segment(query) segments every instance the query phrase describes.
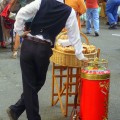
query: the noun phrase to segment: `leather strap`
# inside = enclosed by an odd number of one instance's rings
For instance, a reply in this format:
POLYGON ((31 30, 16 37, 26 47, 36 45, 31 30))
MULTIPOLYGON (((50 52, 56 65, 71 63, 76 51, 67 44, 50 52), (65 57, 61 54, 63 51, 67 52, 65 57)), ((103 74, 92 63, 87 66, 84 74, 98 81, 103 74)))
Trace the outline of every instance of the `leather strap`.
POLYGON ((29 36, 25 36, 24 39, 27 40, 33 41, 38 43, 45 44, 49 44, 50 46, 50 42, 48 42, 44 40, 34 37, 29 36))

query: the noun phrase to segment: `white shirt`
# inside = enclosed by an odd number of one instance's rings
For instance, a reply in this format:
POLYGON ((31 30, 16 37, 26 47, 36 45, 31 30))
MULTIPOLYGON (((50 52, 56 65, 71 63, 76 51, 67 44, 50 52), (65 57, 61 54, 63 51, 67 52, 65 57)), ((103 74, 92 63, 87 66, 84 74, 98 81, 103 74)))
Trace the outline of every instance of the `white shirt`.
MULTIPOLYGON (((78 24, 75 11, 72 9, 71 13, 67 21, 65 26, 68 31, 68 36, 69 40, 74 48, 75 48, 75 53, 76 57, 80 60, 84 59, 84 56, 82 52, 83 48, 82 49, 82 44, 81 40, 80 35, 78 24)), ((34 1, 29 4, 28 4, 24 7, 19 10, 17 14, 16 19, 14 26, 14 30, 17 34, 21 36, 24 32, 25 22, 26 21, 32 18, 34 18, 34 17, 39 9, 39 8, 41 4, 41 0, 36 0, 34 1)), ((39 38, 44 39, 42 35, 36 35, 35 37, 39 38)), ((57 0, 59 1, 61 0, 57 0)))

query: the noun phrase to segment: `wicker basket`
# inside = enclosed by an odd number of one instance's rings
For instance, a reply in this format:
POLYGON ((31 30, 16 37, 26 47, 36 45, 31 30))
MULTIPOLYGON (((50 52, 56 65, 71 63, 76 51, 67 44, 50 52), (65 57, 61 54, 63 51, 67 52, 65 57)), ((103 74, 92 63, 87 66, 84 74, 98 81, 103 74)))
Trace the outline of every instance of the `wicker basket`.
MULTIPOLYGON (((82 62, 76 58, 75 54, 70 53, 66 53, 58 50, 54 48, 51 50, 53 50, 53 54, 50 59, 53 63, 63 66, 76 67, 81 67, 82 66, 82 62)), ((90 59, 93 59, 97 57, 97 49, 94 53, 86 54, 84 54, 84 56, 90 59)), ((61 34, 60 33, 56 39, 57 41, 59 37, 64 34, 66 33, 61 33, 61 34)), ((85 39, 87 44, 89 44, 89 43, 88 39, 85 39)))
MULTIPOLYGON (((50 59, 50 60, 56 64, 64 66, 75 67, 81 67, 82 63, 81 61, 76 58, 75 54, 67 53, 59 51, 54 48, 53 49, 53 54, 50 59)), ((88 54, 84 54, 85 56, 86 57, 90 59, 93 59, 97 57, 97 51, 93 52, 95 53, 88 54)))

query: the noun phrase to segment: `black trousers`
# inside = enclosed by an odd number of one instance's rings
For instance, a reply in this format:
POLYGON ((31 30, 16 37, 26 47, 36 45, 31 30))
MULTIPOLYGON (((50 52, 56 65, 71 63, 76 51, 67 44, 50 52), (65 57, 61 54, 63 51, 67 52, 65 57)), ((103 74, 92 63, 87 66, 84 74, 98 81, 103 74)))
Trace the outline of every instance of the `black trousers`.
POLYGON ((18 101, 15 105, 11 105, 10 107, 13 111, 15 114, 17 119, 26 109, 26 111, 28 120, 41 120, 41 118, 39 112, 39 107, 38 92, 44 84, 46 79, 46 75, 48 68, 49 63, 49 59, 52 54, 51 46, 49 44, 43 43, 37 43, 33 41, 24 40, 21 47, 20 63, 21 67, 23 83, 23 92, 20 99, 18 101))

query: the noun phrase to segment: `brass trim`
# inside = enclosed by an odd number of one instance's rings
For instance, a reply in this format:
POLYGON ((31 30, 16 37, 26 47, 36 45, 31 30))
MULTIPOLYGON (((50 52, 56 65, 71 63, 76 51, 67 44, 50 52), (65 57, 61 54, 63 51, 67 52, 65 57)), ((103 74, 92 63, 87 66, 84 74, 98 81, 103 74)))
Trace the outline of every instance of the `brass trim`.
POLYGON ((110 78, 110 74, 91 74, 81 73, 81 78, 84 78, 90 80, 106 80, 110 78))

